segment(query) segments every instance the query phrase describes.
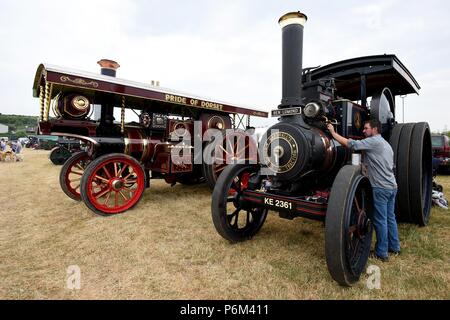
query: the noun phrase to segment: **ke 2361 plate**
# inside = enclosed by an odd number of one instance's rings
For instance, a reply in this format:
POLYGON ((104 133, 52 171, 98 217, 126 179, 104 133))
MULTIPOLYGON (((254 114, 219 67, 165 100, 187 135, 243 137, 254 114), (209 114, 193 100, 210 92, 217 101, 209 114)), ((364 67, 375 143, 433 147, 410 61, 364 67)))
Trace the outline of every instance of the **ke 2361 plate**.
POLYGON ((264 198, 264 204, 275 209, 282 210, 295 211, 296 209, 296 204, 290 201, 281 200, 265 197, 264 198))

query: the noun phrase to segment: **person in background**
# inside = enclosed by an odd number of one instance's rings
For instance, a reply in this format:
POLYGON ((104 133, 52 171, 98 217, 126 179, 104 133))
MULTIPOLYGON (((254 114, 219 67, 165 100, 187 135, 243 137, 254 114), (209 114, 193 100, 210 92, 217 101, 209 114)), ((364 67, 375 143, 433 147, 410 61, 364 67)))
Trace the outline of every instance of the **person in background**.
POLYGON ((6 145, 7 147, 5 139, 2 138, 0 141, 0 151, 2 152, 6 151, 6 145))
POLYGON ((2 138, 0 141, 0 161, 4 161, 5 159, 6 153, 6 149, 7 145, 5 139, 2 138))
POLYGON ((18 140, 17 142, 12 145, 12 149, 15 154, 16 160, 17 161, 22 161, 23 159, 22 153, 21 152, 23 147, 22 146, 21 142, 18 140))

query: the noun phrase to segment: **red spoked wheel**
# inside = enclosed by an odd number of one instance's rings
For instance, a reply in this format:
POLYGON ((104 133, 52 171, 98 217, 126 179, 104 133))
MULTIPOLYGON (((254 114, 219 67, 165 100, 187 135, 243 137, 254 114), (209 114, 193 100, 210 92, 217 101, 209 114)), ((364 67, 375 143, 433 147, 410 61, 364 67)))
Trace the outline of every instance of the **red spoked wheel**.
POLYGON ((203 169, 203 174, 209 187, 213 190, 218 178, 225 168, 230 164, 257 164, 257 144, 254 138, 245 132, 239 131, 234 131, 232 132, 223 132, 224 136, 222 142, 217 144, 213 142, 206 146, 206 154, 211 156, 212 159, 204 162, 203 169))
POLYGON ((81 201, 81 197, 80 190, 81 179, 84 173, 86 166, 90 163, 91 159, 86 152, 79 152, 74 154, 66 161, 61 169, 60 174, 59 180, 61 188, 66 195, 72 199, 77 201, 81 201))
POLYGON ((98 158, 88 165, 81 180, 81 196, 85 204, 95 213, 103 216, 107 216, 121 213, 130 209, 138 203, 142 196, 146 185, 146 177, 144 169, 138 161, 131 157, 123 154, 108 154, 98 158))

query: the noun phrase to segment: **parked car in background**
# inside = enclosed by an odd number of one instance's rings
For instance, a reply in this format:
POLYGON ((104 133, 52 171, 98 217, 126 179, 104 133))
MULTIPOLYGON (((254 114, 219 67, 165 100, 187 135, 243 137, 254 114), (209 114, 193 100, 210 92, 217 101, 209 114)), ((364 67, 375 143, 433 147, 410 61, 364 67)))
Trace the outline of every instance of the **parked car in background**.
POLYGON ((445 135, 440 135, 434 134, 436 135, 432 135, 432 141, 433 157, 435 158, 435 162, 438 164, 438 172, 443 173, 450 173, 450 138, 445 135))
POLYGON ((28 141, 25 145, 26 148, 33 148, 38 146, 38 142, 39 142, 37 137, 35 135, 31 135, 29 136, 28 137, 28 141))
POLYGON ((37 135, 35 136, 30 136, 28 137, 29 141, 28 142, 25 146, 28 148, 39 149, 50 150, 54 148, 58 143, 58 139, 60 139, 56 136, 46 135, 37 135))

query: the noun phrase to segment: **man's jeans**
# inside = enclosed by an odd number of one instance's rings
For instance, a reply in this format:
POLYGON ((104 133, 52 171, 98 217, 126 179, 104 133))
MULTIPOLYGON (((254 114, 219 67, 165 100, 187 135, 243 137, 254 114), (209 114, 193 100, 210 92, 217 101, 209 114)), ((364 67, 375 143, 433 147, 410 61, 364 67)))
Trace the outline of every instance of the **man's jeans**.
POLYGON ((373 190, 374 206, 373 223, 375 228, 377 241, 375 248, 376 255, 380 257, 388 257, 388 250, 400 252, 400 241, 399 241, 397 225, 394 211, 395 207, 395 200, 397 189, 389 189, 374 187, 373 190))

